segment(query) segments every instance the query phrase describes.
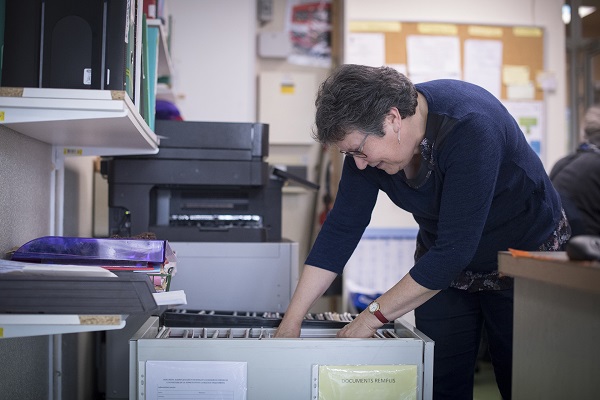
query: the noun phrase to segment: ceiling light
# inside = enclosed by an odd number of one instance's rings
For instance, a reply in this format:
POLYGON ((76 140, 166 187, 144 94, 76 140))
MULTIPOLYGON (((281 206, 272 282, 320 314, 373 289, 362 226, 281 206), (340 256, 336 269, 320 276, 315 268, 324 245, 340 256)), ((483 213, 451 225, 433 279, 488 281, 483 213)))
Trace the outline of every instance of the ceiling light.
MULTIPOLYGON (((578 13, 581 19, 591 14, 596 11, 596 7, 590 6, 580 6, 578 10, 578 13)), ((562 6, 562 18, 564 23, 566 24, 570 23, 571 17, 571 10, 570 5, 566 4, 562 6)))

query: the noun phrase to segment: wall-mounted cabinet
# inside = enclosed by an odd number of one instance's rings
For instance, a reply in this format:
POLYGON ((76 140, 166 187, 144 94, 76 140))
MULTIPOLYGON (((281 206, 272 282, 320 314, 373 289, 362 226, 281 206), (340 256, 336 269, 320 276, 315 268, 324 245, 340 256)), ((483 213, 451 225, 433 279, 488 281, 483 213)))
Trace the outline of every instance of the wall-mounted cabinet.
POLYGON ((22 134, 52 145, 58 148, 58 154, 73 155, 117 155, 154 153, 158 152, 159 138, 153 133, 155 95, 159 92, 174 98, 170 92, 170 85, 162 85, 157 89, 159 78, 172 76, 172 65, 169 51, 167 30, 160 19, 147 19, 142 12, 142 0, 108 2, 108 8, 102 1, 86 3, 58 1, 44 8, 41 0, 28 3, 12 2, 6 9, 5 37, 22 38, 5 42, 5 46, 0 93, 0 123, 22 134), (88 37, 88 32, 103 32, 101 36, 88 37), (62 39, 78 37, 73 43, 62 39), (148 32, 153 32, 152 41, 148 32))

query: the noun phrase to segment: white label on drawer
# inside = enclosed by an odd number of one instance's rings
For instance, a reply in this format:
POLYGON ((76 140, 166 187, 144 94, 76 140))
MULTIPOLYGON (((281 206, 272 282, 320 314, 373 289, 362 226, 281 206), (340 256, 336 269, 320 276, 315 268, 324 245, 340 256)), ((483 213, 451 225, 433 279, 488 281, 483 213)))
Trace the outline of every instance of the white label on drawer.
POLYGON ((150 361, 146 362, 145 390, 146 399, 176 398, 215 399, 238 400, 246 400, 247 392, 247 362, 206 361, 150 361), (197 397, 199 392, 204 397, 197 397))
POLYGON ((90 68, 86 68, 85 70, 84 68, 83 79, 83 84, 87 85, 91 85, 91 79, 92 69, 90 68))

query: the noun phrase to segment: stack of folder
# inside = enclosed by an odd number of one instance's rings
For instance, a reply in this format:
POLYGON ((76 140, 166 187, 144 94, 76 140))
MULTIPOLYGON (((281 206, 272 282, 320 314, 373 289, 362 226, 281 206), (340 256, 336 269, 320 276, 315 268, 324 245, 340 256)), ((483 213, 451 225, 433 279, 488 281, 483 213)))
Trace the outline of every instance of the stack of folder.
POLYGON ((79 265, 84 266, 99 266, 108 270, 121 272, 127 271, 147 273, 157 292, 168 291, 171 277, 175 272, 176 257, 166 240, 157 240, 125 238, 92 238, 47 236, 35 239, 25 244, 13 253, 12 260, 34 263, 79 265))

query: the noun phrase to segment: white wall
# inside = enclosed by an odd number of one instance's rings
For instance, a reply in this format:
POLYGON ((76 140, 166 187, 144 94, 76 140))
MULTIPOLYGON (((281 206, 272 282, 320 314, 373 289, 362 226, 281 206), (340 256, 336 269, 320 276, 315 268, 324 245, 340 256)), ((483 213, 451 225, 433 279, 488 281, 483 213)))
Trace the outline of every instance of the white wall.
MULTIPOLYGON (((20 134, 0 125, 0 220, 2 224, 2 231, 0 235, 0 258, 6 258, 6 252, 21 246, 32 239, 51 234, 51 227, 49 206, 51 202, 53 163, 51 146, 20 134)), ((0 365, 1 389, 0 399, 16 398, 29 399, 48 397, 48 380, 52 359, 48 357, 49 342, 47 336, 20 338, 0 338, 0 357, 3 361, 0 365)))
POLYGON ((185 120, 192 121, 208 121, 253 122, 256 117, 256 37, 256 0, 167 0, 168 12, 172 15, 171 48, 174 71, 174 90, 177 97, 177 104, 185 120))

